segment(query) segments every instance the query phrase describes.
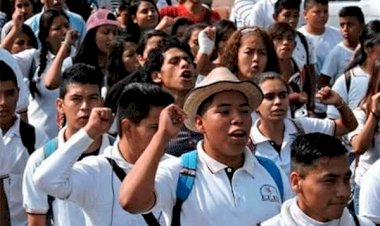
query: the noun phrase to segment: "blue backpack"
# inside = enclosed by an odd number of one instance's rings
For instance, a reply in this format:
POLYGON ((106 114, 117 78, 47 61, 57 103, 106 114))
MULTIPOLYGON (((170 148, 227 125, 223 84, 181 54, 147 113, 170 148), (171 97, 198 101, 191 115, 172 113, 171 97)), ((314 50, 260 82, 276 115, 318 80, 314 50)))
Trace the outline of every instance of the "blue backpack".
MULTIPOLYGON (((171 226, 180 226, 180 218, 181 208, 183 203, 188 197, 194 184, 196 174, 197 160, 197 151, 195 150, 190 152, 186 153, 181 156, 181 160, 182 168, 180 172, 177 184, 176 193, 176 198, 177 196, 176 202, 173 208, 172 217, 172 221, 171 226)), ((256 156, 256 157, 259 162, 270 174, 274 180, 279 190, 280 194, 281 200, 284 201, 284 189, 281 175, 280 171, 276 165, 270 160, 264 157, 256 156)))

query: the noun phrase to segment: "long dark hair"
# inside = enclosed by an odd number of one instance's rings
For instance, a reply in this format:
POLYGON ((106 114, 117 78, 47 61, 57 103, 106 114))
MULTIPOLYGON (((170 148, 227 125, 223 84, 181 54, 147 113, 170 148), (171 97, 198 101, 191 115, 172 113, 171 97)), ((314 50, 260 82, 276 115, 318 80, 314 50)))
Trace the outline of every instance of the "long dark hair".
POLYGON ((95 27, 95 28, 89 30, 86 34, 80 46, 77 51, 76 55, 73 59, 73 63, 79 63, 79 62, 92 65, 93 66, 98 67, 98 48, 96 44, 96 33, 99 27, 95 27))
MULTIPOLYGON (((69 21, 68 17, 64 11, 59 9, 52 8, 45 11, 41 16, 39 26, 39 32, 38 37, 41 44, 41 48, 40 52, 38 69, 36 77, 33 73, 29 73, 28 78, 29 76, 29 86, 32 97, 35 97, 35 94, 39 95, 40 93, 36 86, 42 74, 46 68, 47 64, 47 56, 48 52, 51 48, 50 43, 46 40, 49 34, 49 31, 52 25, 53 21, 56 17, 63 16, 69 21)), ((34 63, 34 58, 33 61, 34 63)))

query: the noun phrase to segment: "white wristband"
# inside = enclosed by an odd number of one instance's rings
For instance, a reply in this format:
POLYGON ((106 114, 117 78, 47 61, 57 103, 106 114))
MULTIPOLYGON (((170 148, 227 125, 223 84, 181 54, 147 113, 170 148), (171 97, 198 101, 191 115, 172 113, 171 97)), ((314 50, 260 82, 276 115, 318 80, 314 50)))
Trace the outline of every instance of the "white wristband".
POLYGON ((215 44, 215 42, 209 38, 204 30, 203 30, 198 34, 199 52, 202 53, 209 55, 213 52, 215 44))

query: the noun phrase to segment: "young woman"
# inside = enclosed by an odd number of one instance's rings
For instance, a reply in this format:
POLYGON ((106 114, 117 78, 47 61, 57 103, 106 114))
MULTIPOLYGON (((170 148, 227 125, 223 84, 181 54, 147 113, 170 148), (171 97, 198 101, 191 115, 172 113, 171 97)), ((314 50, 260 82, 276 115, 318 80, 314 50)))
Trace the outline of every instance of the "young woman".
MULTIPOLYGON (((29 87, 31 95, 28 110, 28 117, 29 123, 39 128, 43 129, 50 138, 57 136, 58 129, 56 123, 56 108, 52 107, 55 103, 58 96, 58 90, 49 90, 45 88, 44 81, 46 73, 52 62, 54 57, 58 52, 60 48, 67 48, 65 42, 68 42, 65 38, 66 34, 69 30, 69 23, 67 15, 65 14, 63 10, 53 9, 49 9, 42 14, 40 24, 40 31, 38 37, 41 44, 41 49, 30 49, 14 54, 14 56, 18 62, 22 72, 29 80, 29 87)), ((22 23, 22 20, 18 20, 13 26, 16 27, 20 27, 22 23)), ((11 31, 7 36, 12 36, 17 34, 11 31)), ((12 40, 12 38, 7 37, 7 40, 12 40)), ((8 44, 2 43, 6 46, 8 44)))
POLYGON ((269 72, 263 73, 256 77, 256 81, 263 93, 264 97, 263 101, 257 109, 257 112, 260 118, 253 124, 251 131, 252 147, 257 155, 266 157, 274 161, 289 177, 290 169, 290 146, 294 140, 297 134, 319 132, 335 136, 341 136, 353 130, 358 125, 352 112, 337 93, 333 91, 327 86, 319 90, 316 96, 322 103, 337 106, 342 116, 341 118, 335 120, 310 118, 306 117, 291 119, 287 117, 289 105, 289 89, 287 83, 280 74, 269 72))
MULTIPOLYGON (((333 85, 333 89, 341 95, 344 101, 348 104, 351 109, 355 109, 366 94, 369 82, 375 62, 380 59, 380 20, 373 20, 366 24, 360 38, 360 48, 356 52, 352 61, 345 72, 345 75, 338 78, 333 85)), ((335 118, 339 116, 339 114, 336 109, 330 106, 327 110, 328 117, 335 118)))
POLYGON ((6 48, 6 47, 3 48, 10 49, 11 54, 15 54, 23 51, 27 49, 38 48, 38 44, 37 39, 35 35, 29 26, 22 24, 22 25, 19 32, 18 32, 16 37, 15 37, 11 47, 6 48))
POLYGON ((199 49, 198 38, 198 36, 201 30, 205 29, 207 26, 207 24, 203 23, 196 23, 198 24, 194 24, 188 27, 185 33, 184 33, 182 41, 188 44, 191 50, 192 55, 195 56, 196 56, 199 49))
POLYGON ((351 132, 348 136, 353 150, 359 157, 356 163, 355 175, 354 180, 355 180, 354 199, 354 209, 357 214, 359 210, 359 195, 361 180, 363 176, 373 163, 379 159, 380 155, 379 151, 380 145, 379 121, 380 117, 380 62, 376 61, 373 67, 373 71, 369 80, 368 89, 364 97, 359 104, 359 107, 354 110, 355 116, 359 124, 355 131, 351 132))
MULTIPOLYGON (((32 0, 12 0, 10 1, 12 8, 12 14, 19 13, 23 20, 24 21, 34 15, 34 1, 32 0)), ((5 24, 1 30, 1 39, 2 41, 10 30, 13 24, 13 20, 10 20, 5 24)))
POLYGON ((212 60, 214 64, 219 65, 220 63, 220 58, 222 54, 225 49, 225 46, 230 36, 237 30, 236 26, 233 22, 224 19, 219 21, 214 24, 215 28, 215 46, 213 54, 211 57, 211 61, 212 60))

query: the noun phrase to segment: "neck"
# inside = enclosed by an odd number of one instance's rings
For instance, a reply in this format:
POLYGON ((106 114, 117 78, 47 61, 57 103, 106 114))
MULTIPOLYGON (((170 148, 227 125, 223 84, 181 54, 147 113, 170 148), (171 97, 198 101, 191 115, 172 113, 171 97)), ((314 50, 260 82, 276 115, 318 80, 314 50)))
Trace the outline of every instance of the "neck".
POLYGON ((135 163, 138 159, 140 157, 141 153, 136 153, 131 150, 135 150, 135 148, 131 147, 128 143, 126 139, 120 139, 119 144, 118 142, 118 147, 121 154, 125 161, 131 164, 135 164, 135 163))
POLYGON ((373 71, 373 62, 371 62, 371 61, 367 56, 367 60, 361 65, 362 70, 366 72, 367 74, 371 76, 373 71))
POLYGON ((14 117, 12 117, 11 120, 4 122, 0 122, 0 127, 3 133, 3 135, 7 133, 8 130, 12 127, 16 120, 16 118, 14 117))
MULTIPOLYGON (((90 153, 94 151, 99 149, 102 143, 102 136, 97 137, 94 141, 83 153, 90 153)), ((65 131, 64 132, 64 140, 65 142, 71 138, 75 133, 79 131, 79 130, 72 128, 67 127, 65 131)))
POLYGON ((168 90, 170 94, 174 97, 175 103, 178 106, 182 108, 184 104, 186 96, 186 93, 187 95, 188 91, 178 91, 168 90))
POLYGON ((359 43, 358 41, 350 41, 345 39, 343 42, 344 45, 348 48, 352 50, 355 50, 359 43))
POLYGON ((201 3, 194 3, 191 1, 188 0, 183 4, 186 9, 190 12, 194 13, 195 14, 201 12, 202 8, 202 7, 201 3))
POLYGON ((270 120, 264 120, 260 119, 258 126, 259 131, 266 137, 274 141, 278 144, 281 144, 284 136, 284 124, 283 120, 279 121, 278 120, 274 121, 270 120))
POLYGON ((245 146, 243 147, 236 147, 237 150, 229 150, 231 154, 232 153, 241 153, 238 155, 232 155, 234 156, 221 154, 223 152, 214 149, 214 148, 210 146, 208 142, 204 140, 203 148, 206 153, 212 158, 217 161, 233 169, 237 169, 241 167, 244 163, 244 150, 245 146))
POLYGON ((321 28, 318 28, 310 26, 310 24, 306 24, 305 28, 307 29, 305 30, 311 34, 316 35, 320 35, 324 33, 325 31, 325 27, 321 28))
POLYGON ((291 60, 288 58, 284 59, 279 59, 279 65, 281 73, 281 74, 286 82, 288 82, 289 78, 291 77, 294 72, 294 69, 291 60))

